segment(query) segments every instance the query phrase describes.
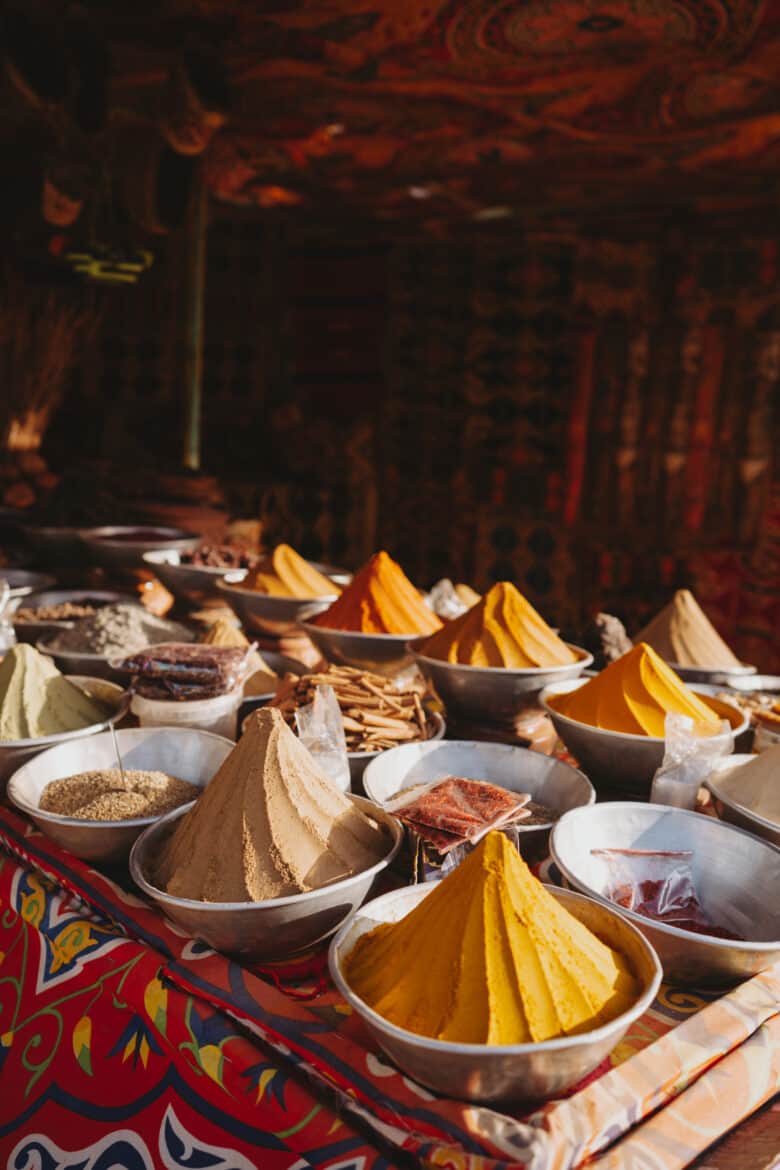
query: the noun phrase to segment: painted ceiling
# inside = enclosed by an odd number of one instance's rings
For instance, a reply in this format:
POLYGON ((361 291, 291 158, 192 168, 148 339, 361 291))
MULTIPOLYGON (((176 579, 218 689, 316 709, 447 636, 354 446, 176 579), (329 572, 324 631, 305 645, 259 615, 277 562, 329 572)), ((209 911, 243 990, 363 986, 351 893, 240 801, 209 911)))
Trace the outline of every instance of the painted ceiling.
POLYGON ((132 6, 98 5, 115 59, 114 100, 140 110, 154 110, 170 57, 182 37, 206 39, 224 59, 234 96, 230 116, 211 141, 202 161, 212 194, 232 204, 299 207, 305 213, 399 218, 488 220, 546 209, 773 197, 780 188, 780 0, 413 0, 238 0, 139 2, 132 6))

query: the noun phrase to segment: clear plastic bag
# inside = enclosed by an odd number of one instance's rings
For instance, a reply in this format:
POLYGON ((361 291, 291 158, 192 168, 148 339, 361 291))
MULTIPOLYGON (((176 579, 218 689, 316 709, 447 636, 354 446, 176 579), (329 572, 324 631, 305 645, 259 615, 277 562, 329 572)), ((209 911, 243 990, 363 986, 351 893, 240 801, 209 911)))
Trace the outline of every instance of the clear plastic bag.
POLYGON ((619 906, 656 921, 685 930, 725 938, 735 939, 740 937, 724 927, 712 923, 705 913, 699 901, 691 867, 692 851, 670 851, 599 849, 590 851, 606 865, 607 877, 602 889, 603 895, 619 906))
MULTIPOLYGON (((665 743, 664 758, 653 779, 650 796, 651 802, 689 809, 694 809, 700 784, 711 774, 714 760, 733 751, 733 739, 725 735, 701 734, 701 730, 689 716, 670 713, 665 718, 665 743)), ((729 730, 728 724, 722 720, 724 732, 729 730)))
POLYGON ((327 685, 315 688, 313 701, 297 709, 295 713, 296 726, 298 737, 310 753, 323 773, 343 792, 349 792, 351 785, 349 764, 341 710, 333 688, 327 685))
POLYGON ((444 777, 424 786, 417 786, 386 806, 395 815, 419 838, 443 856, 464 842, 474 845, 489 831, 526 818, 529 814, 525 808, 530 795, 515 793, 487 782, 461 777, 444 777))
POLYGON ((135 676, 134 689, 143 697, 155 699, 195 700, 211 698, 231 691, 243 683, 249 668, 251 652, 255 649, 255 643, 244 647, 221 647, 195 643, 175 643, 171 642, 148 646, 117 662, 111 662, 112 666, 135 676))

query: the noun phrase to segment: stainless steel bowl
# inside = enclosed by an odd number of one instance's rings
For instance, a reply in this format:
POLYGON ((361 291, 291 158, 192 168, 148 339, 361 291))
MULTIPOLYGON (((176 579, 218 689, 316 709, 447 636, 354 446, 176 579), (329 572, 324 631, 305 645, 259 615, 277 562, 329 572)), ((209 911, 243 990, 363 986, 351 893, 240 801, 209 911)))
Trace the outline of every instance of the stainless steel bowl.
MULTIPOLYGON (((562 714, 550 702, 551 697, 572 692, 587 681, 578 679, 553 684, 545 688, 540 697, 541 705, 549 715, 560 738, 582 768, 599 789, 600 785, 610 790, 644 797, 648 796, 653 776, 663 759, 665 743, 663 738, 610 731, 577 721, 562 714)), ((703 692, 696 692, 723 718, 731 722, 731 731, 721 736, 712 737, 713 742, 722 738, 728 745, 749 726, 749 714, 732 705, 721 701, 703 692)), ((693 685, 690 690, 698 691, 693 685)))
MULTIPOLYGON (((592 804, 595 800, 595 792, 590 782, 582 772, 561 760, 514 745, 461 740, 405 744, 386 751, 368 765, 363 775, 363 786, 367 796, 382 806, 398 797, 404 790, 452 775, 490 782, 514 792, 528 792, 533 800, 550 808, 559 815, 571 809, 592 804)), ((521 853, 530 861, 545 857, 552 823, 524 827, 522 822, 517 826, 521 853)))
POLYGON ((742 680, 756 674, 756 667, 744 664, 740 666, 726 669, 719 668, 691 667, 669 662, 667 663, 686 683, 700 683, 719 687, 728 686, 734 678, 742 680))
POLYGON ((309 620, 328 606, 319 604, 301 612, 298 623, 301 628, 329 662, 362 668, 391 678, 413 662, 413 655, 409 645, 409 635, 374 634, 331 629, 314 624, 309 620))
POLYGON ((85 550, 78 534, 79 530, 72 526, 60 526, 26 524, 22 525, 22 534, 26 542, 34 552, 36 561, 55 566, 69 566, 77 564, 85 560, 85 550))
MULTIPOLYGON (((126 858, 133 843, 144 829, 158 818, 146 817, 111 822, 82 820, 41 810, 39 804, 42 791, 51 781, 87 771, 116 768, 116 757, 111 733, 103 733, 75 742, 65 743, 43 752, 14 773, 8 782, 8 798, 30 817, 39 828, 59 844, 83 860, 94 862, 117 862, 126 858)), ((165 771, 201 788, 206 786, 235 745, 232 741, 200 730, 172 728, 141 728, 116 731, 116 737, 123 766, 128 769, 165 771)))
MULTIPOLYGON (((364 776, 369 766, 380 758, 398 750, 391 748, 373 752, 352 752, 348 753, 351 783, 354 789, 362 785, 365 791, 364 776)), ((423 747, 442 741, 446 732, 446 724, 443 716, 436 712, 430 712, 428 719, 428 723, 431 733, 428 738, 406 746, 416 746, 423 747)), ((375 799, 366 793, 369 799, 375 799)))
POLYGON ((371 868, 345 879, 305 893, 259 902, 208 903, 174 897, 152 885, 153 864, 163 844, 179 820, 191 806, 173 811, 145 830, 135 843, 130 854, 130 872, 137 885, 174 923, 191 936, 200 938, 216 950, 248 960, 271 960, 283 958, 309 947, 329 936, 367 897, 376 879, 388 866, 400 847, 403 832, 397 820, 360 797, 350 796, 361 810, 388 829, 388 849, 386 855, 371 868))
POLYGON ((299 632, 296 624, 303 611, 317 612, 328 607, 337 598, 337 593, 317 600, 276 597, 253 590, 242 588, 241 584, 246 575, 247 570, 234 570, 217 584, 218 591, 233 610, 247 633, 277 636, 299 632))
POLYGON ((548 684, 577 677, 593 662, 593 657, 584 650, 573 645, 569 648, 578 655, 577 662, 563 666, 531 668, 524 670, 470 666, 451 663, 424 655, 419 649, 420 641, 410 644, 419 669, 438 694, 449 716, 466 720, 495 722, 513 718, 528 706, 536 703, 538 695, 548 684))
POLYGON ((607 904, 608 874, 604 860, 591 854, 593 849, 689 850, 695 888, 704 911, 713 923, 726 927, 750 940, 742 942, 701 935, 656 922, 628 910, 621 910, 650 940, 662 961, 666 978, 681 983, 721 985, 749 977, 780 960, 780 906, 766 893, 780 887, 780 849, 714 817, 660 805, 626 802, 602 803, 569 812, 554 826, 550 842, 553 859, 570 886, 607 904))
POLYGON ((79 536, 92 560, 98 564, 112 569, 125 569, 138 567, 143 564, 143 555, 150 551, 171 549, 179 551, 190 551, 196 549, 202 541, 198 535, 173 527, 167 527, 154 524, 138 524, 89 528, 79 530, 79 536), (134 540, 120 537, 133 532, 154 532, 156 538, 134 540))
POLYGON ((353 578, 353 573, 344 568, 327 563, 310 561, 310 565, 318 572, 324 576, 334 581, 341 589, 350 584, 353 578))
POLYGON ((150 568, 176 599, 195 605, 201 605, 214 599, 223 600, 217 588, 217 582, 221 580, 228 574, 240 571, 233 568, 224 568, 201 566, 181 563, 181 552, 173 549, 164 549, 143 553, 142 562, 150 568))
POLYGON ((59 650, 55 650, 51 644, 58 634, 51 634, 35 643, 36 648, 39 652, 52 658, 58 669, 65 674, 79 674, 127 685, 130 676, 111 667, 106 656, 92 653, 59 650))
POLYGON ((11 599, 27 597, 35 592, 49 589, 56 584, 55 578, 47 574, 12 568, 0 568, 0 581, 4 580, 8 583, 11 599))
POLYGON ((7 778, 26 761, 50 748, 63 743, 74 743, 95 735, 118 723, 126 714, 129 700, 122 687, 109 682, 99 677, 85 676, 73 673, 65 676, 89 695, 115 708, 115 712, 102 722, 72 731, 33 739, 0 742, 0 793, 4 789, 7 778))
POLYGON ((351 990, 344 973, 344 962, 360 937, 380 923, 401 921, 436 885, 427 883, 391 892, 367 904, 343 926, 330 945, 329 968, 337 988, 381 1048, 402 1071, 435 1092, 479 1102, 536 1101, 557 1096, 586 1076, 614 1049, 629 1028, 650 1006, 660 985, 661 969, 654 951, 642 934, 615 910, 568 891, 547 887, 556 899, 599 938, 627 958, 641 988, 634 1006, 606 1025, 580 1034, 537 1043, 494 1046, 456 1043, 427 1038, 396 1026, 374 1011, 351 990))
MULTIPOLYGON (((68 603, 84 603, 89 600, 99 601, 103 604, 128 603, 136 603, 137 599, 131 595, 114 591, 81 589, 77 590, 50 590, 31 593, 19 605, 28 608, 37 608, 68 603)), ((58 631, 74 626, 74 620, 60 620, 18 621, 15 611, 12 617, 17 640, 35 645, 39 640, 54 636, 58 631)))
POLYGON ((726 794, 720 786, 719 780, 723 773, 732 768, 742 766, 756 759, 754 754, 735 754, 715 761, 712 772, 705 782, 712 796, 715 809, 720 819, 752 833, 780 848, 780 825, 756 814, 737 802, 731 795, 726 794))

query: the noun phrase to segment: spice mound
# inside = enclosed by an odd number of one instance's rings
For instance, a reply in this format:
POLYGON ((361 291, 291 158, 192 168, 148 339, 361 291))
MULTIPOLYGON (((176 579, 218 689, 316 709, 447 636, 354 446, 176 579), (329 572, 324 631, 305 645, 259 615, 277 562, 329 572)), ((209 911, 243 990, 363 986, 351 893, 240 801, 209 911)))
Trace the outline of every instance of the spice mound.
POLYGON ((534 608, 510 582, 497 582, 475 606, 427 640, 420 649, 424 655, 453 663, 476 666, 523 669, 571 664, 577 662, 577 656, 552 630, 534 608))
POLYGON ((637 635, 635 640, 647 643, 665 660, 681 666, 709 669, 725 669, 741 667, 741 663, 718 633, 690 590, 677 590, 671 602, 637 635))
POLYGON ((38 804, 41 810, 82 820, 118 821, 141 817, 158 817, 171 810, 198 798, 201 789, 185 781, 160 771, 124 769, 124 775, 117 768, 80 773, 50 782, 43 790, 38 804))
POLYGON ((685 685, 676 673, 647 645, 640 643, 582 686, 567 694, 554 695, 549 698, 549 705, 562 714, 577 721, 610 731, 664 738, 666 713, 677 713, 691 717, 699 734, 717 734, 720 729, 720 721, 714 710, 685 685))
POLYGON ((44 605, 36 608, 20 607, 13 614, 14 625, 18 622, 73 621, 93 615, 100 606, 97 604, 65 602, 60 604, 44 605))
POLYGON ((442 622, 427 605, 401 568, 384 550, 373 555, 356 575, 338 599, 325 611, 312 618, 313 623, 324 628, 367 633, 414 636, 433 632, 441 628, 442 622))
POLYGON ((748 763, 738 765, 717 774, 713 779, 717 784, 718 790, 750 812, 780 826, 780 744, 776 744, 758 755, 748 763))
POLYGON ((50 644, 52 650, 80 653, 93 653, 108 657, 134 653, 145 646, 170 641, 191 641, 194 634, 181 624, 154 616, 139 605, 120 603, 103 607, 91 616, 81 619, 70 629, 62 630, 50 644))
POLYGON ((387 835, 327 779, 276 710, 262 709, 248 720, 244 735, 219 769, 194 808, 185 815, 165 847, 157 869, 156 884, 174 896, 209 902, 258 902, 312 890, 368 869, 388 852, 387 835))
POLYGON ((593 1029, 612 1020, 635 1002, 639 988, 625 958, 602 942, 559 903, 531 873, 517 851, 500 832, 490 832, 474 851, 400 922, 382 924, 361 937, 345 961, 345 976, 352 990, 373 1009, 399 1027, 437 1040, 494 1045, 540 1042, 593 1029))
POLYGON ((273 596, 303 600, 336 596, 340 591, 340 587, 315 569, 288 544, 279 544, 270 555, 257 563, 241 584, 240 588, 250 589, 273 596))
POLYGON ((400 743, 429 738, 433 729, 417 691, 413 689, 396 690, 387 678, 352 667, 332 666, 326 670, 301 676, 288 674, 279 684, 270 706, 278 708, 291 726, 295 727, 295 713, 298 708, 312 702, 318 686, 332 686, 340 707, 348 752, 373 752, 396 746, 400 743))
POLYGON ((108 706, 92 698, 60 673, 51 659, 41 654, 29 644, 19 644, 10 648, 0 664, 0 741, 5 742, 37 738, 75 730, 104 722, 112 712, 108 706))
POLYGON ((257 561, 256 555, 250 551, 238 545, 213 545, 203 544, 196 551, 180 553, 180 564, 196 567, 233 569, 248 568, 257 561))
MULTIPOLYGON (((243 689, 245 697, 274 692, 278 677, 256 649, 252 649, 248 654, 246 666, 247 676, 243 689)), ((220 647, 249 648, 251 644, 242 631, 225 619, 219 617, 209 628, 201 640, 203 645, 211 645, 220 647)))

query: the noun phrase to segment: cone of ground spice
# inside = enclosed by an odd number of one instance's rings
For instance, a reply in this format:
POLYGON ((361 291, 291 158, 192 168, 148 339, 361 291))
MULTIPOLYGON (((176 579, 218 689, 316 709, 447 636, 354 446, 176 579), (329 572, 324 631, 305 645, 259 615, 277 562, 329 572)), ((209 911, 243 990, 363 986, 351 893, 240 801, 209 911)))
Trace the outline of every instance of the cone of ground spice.
POLYGON ((412 637, 433 632, 441 628, 442 622, 424 602, 419 592, 409 580, 399 565, 383 550, 370 558, 339 597, 329 608, 312 619, 313 624, 329 629, 412 637))

